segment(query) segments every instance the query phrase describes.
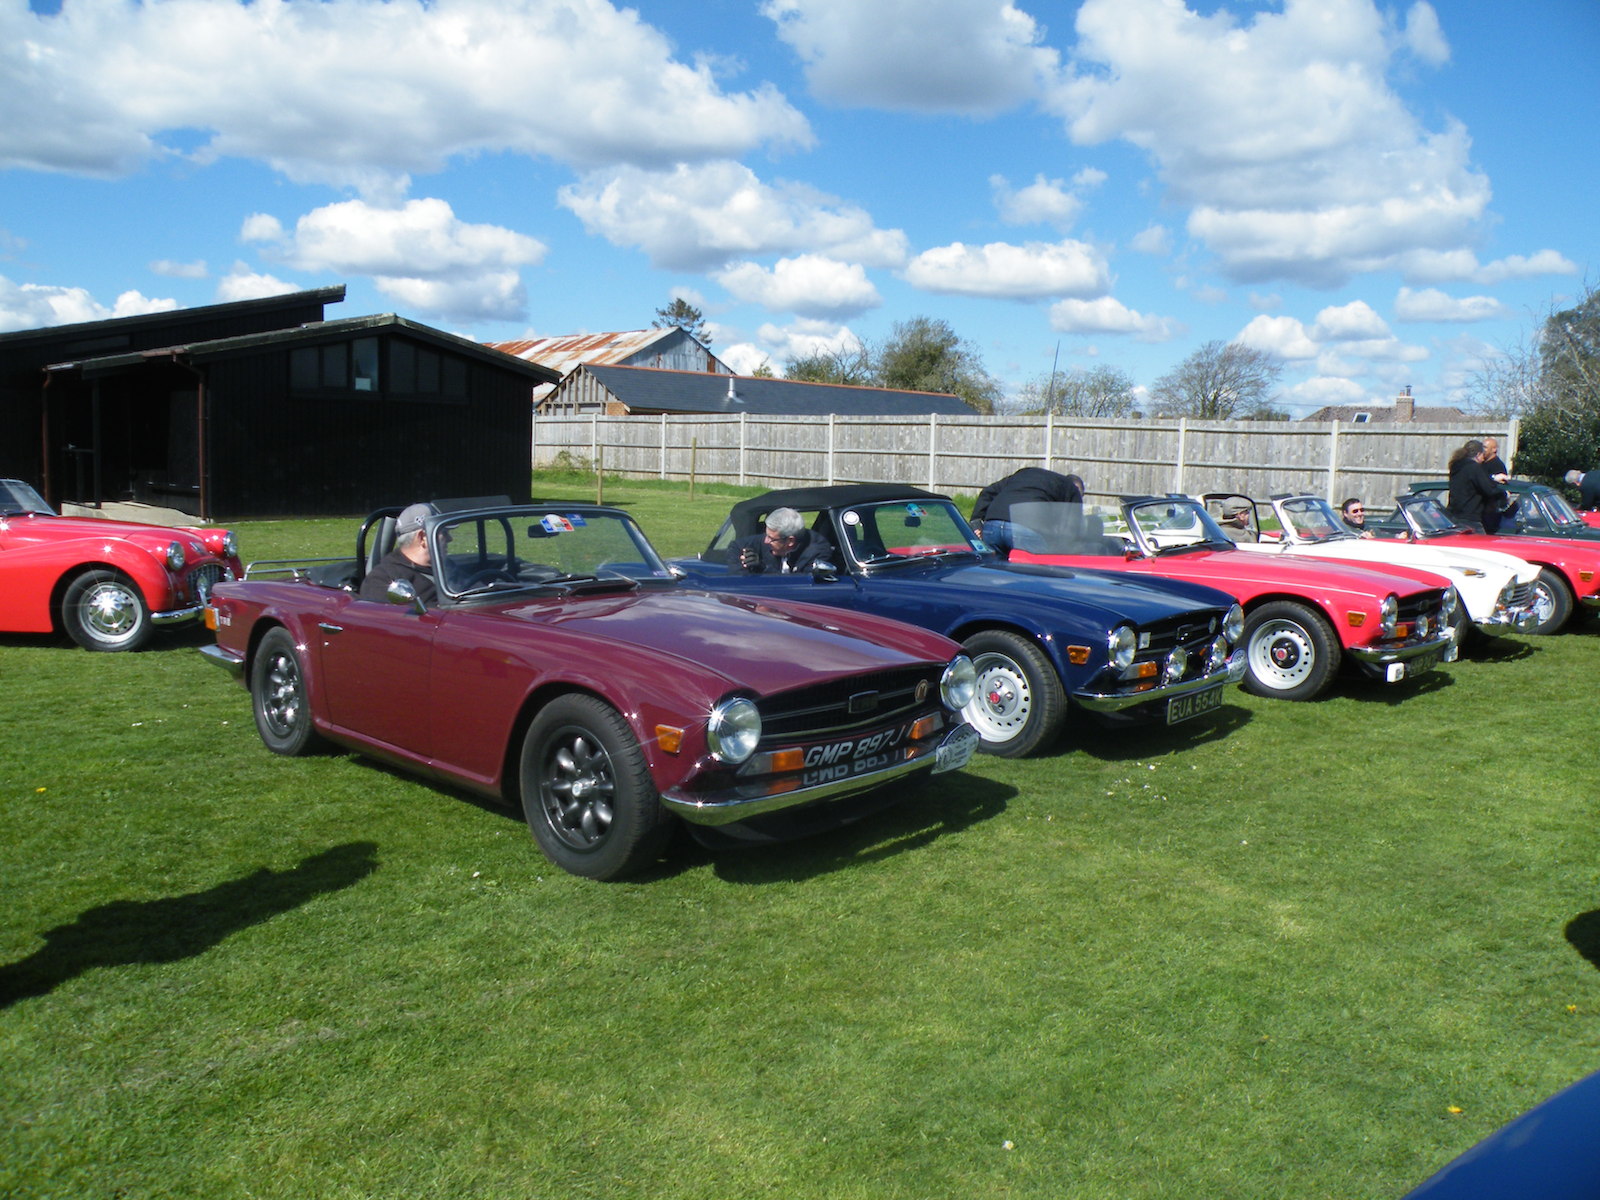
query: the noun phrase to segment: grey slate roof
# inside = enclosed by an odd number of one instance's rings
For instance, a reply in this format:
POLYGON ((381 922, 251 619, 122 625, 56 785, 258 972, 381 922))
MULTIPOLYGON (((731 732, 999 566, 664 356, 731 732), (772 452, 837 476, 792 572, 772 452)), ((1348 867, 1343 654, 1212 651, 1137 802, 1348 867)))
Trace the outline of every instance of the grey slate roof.
POLYGON ((742 413, 797 415, 974 415, 974 410, 954 394, 894 390, 793 381, 782 379, 594 364, 581 367, 599 381, 609 393, 635 413, 646 412, 733 414, 742 413))

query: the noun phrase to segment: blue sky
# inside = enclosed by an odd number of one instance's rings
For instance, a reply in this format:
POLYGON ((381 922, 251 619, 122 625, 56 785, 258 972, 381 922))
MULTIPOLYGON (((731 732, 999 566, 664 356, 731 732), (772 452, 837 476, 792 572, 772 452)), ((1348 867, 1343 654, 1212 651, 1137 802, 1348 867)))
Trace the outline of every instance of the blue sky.
POLYGON ((0 332, 345 284, 349 295, 329 316, 391 312, 482 340, 644 327, 677 294, 705 312, 714 349, 737 369, 889 335, 896 322, 923 315, 948 321, 1010 392, 1059 370, 1110 364, 1144 388, 1206 341, 1239 340, 1281 360, 1279 404, 1298 416, 1327 403, 1386 403, 1408 383, 1422 404, 1456 403, 1487 357, 1528 341, 1545 313, 1600 281, 1600 4, 1593 0, 1457 0, 1380 6, 1364 0, 1202 3, 1198 0, 660 0, 629 10, 601 0, 179 0, 0 4, 0 332))

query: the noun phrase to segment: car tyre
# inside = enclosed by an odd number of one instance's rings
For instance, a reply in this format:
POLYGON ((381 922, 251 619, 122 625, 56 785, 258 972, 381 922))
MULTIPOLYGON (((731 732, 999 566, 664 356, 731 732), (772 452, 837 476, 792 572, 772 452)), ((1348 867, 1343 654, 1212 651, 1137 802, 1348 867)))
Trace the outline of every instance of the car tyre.
POLYGON ((553 863, 574 875, 604 881, 635 873, 657 859, 672 825, 661 803, 642 751, 628 724, 613 707, 594 697, 574 694, 557 698, 542 709, 530 725, 522 749, 519 774, 522 805, 526 821, 541 850, 553 863))
POLYGON ((293 637, 286 629, 279 627, 269 631, 262 639, 250 668, 250 690, 255 724, 265 745, 275 753, 288 756, 299 756, 311 753, 323 746, 323 739, 314 729, 303 664, 293 637))
POLYGON ((977 688, 973 699, 963 711, 967 721, 980 734, 980 750, 1001 757, 1023 757, 1051 744, 1060 737, 1066 717, 1067 698, 1059 676, 1043 652, 1029 639, 1004 630, 986 630, 968 637, 963 644, 976 669, 977 688))
POLYGON ((1534 584, 1534 609, 1539 618, 1539 623, 1529 632, 1540 635, 1554 634, 1565 627, 1572 615, 1575 606, 1572 593, 1559 573, 1551 568, 1541 568, 1534 584))
POLYGON ((88 650, 106 652, 138 650, 148 643, 153 632, 150 610, 136 585, 120 572, 103 569, 92 569, 83 572, 71 581, 62 596, 61 617, 64 629, 77 644, 88 650))
POLYGON ((1343 653, 1333 628, 1322 614, 1304 605, 1287 601, 1276 601, 1262 605, 1247 616, 1244 635, 1248 669, 1242 687, 1256 695, 1289 700, 1311 700, 1322 693, 1331 684, 1343 653))

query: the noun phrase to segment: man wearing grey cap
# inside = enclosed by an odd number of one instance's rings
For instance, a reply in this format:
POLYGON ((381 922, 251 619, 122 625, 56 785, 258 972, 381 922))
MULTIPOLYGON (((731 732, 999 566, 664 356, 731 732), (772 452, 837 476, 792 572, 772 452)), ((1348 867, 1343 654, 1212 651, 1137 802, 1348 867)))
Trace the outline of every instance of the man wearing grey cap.
POLYGON ((431 553, 424 529, 424 519, 437 513, 434 506, 427 503, 415 503, 405 508, 395 522, 395 546, 365 575, 358 594, 360 599, 385 601, 389 583, 398 581, 410 584, 421 601, 430 604, 437 600, 437 591, 432 572, 431 553))

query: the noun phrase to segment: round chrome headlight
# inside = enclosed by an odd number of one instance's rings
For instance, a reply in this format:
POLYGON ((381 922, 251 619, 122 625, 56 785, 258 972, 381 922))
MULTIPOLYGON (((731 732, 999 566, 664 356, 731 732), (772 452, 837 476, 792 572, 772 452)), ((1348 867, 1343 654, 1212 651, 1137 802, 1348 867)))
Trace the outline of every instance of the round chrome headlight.
POLYGON ((1224 637, 1218 637, 1212 643, 1208 657, 1208 673, 1222 669, 1227 664, 1230 642, 1224 637))
POLYGON ((1385 597, 1380 607, 1380 614, 1381 628, 1384 636, 1393 636, 1397 622, 1399 607, 1397 597, 1392 593, 1385 597))
POLYGON ((1187 669, 1189 657, 1187 650, 1180 645, 1174 649, 1168 657, 1165 672, 1166 682, 1171 683, 1180 680, 1187 669))
POLYGON ((232 557, 237 557, 239 550, 238 541, 236 535, 231 531, 224 531, 222 542, 222 549, 225 556, 232 557))
POLYGON ((182 570, 186 562, 183 546, 178 541, 172 541, 167 548, 165 558, 166 564, 169 570, 176 573, 182 570))
POLYGON ((754 753, 760 740, 762 725, 760 714, 755 703, 745 697, 721 701, 713 709, 707 723, 707 742, 709 750, 720 761, 735 765, 744 762, 754 753))
POLYGON ((1428 615, 1423 615, 1418 617, 1415 624, 1416 632, 1419 638, 1426 638, 1431 635, 1433 628, 1433 624, 1431 619, 1428 615))
POLYGON ((1235 603, 1227 613, 1224 621, 1223 632, 1230 645, 1236 645, 1243 637, 1245 621, 1245 615, 1241 605, 1235 603))
POLYGON ((1108 637, 1108 649, 1111 665, 1118 670, 1126 670, 1133 663, 1136 650, 1136 636, 1132 628, 1124 625, 1113 629, 1108 637))
POLYGON ((970 658, 963 654, 953 658, 944 670, 940 682, 941 699, 947 708, 959 711, 971 702, 976 692, 977 681, 976 670, 970 658))
POLYGON ((1452 587, 1446 590, 1441 608, 1442 620, 1446 623, 1452 623, 1460 606, 1458 590, 1452 587))

